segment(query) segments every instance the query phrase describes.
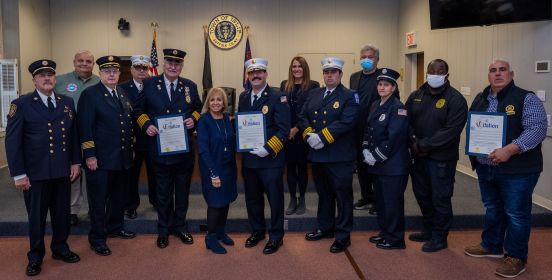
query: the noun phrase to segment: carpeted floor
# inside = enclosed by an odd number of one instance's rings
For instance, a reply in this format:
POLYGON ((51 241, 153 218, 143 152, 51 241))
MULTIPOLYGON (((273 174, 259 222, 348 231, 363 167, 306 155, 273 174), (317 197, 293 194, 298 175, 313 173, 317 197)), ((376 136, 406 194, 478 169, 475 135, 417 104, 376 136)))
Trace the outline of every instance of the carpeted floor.
MULTIPOLYGON (((70 236, 70 247, 81 256, 81 262, 74 264, 68 264, 52 259, 49 250, 44 260, 42 273, 34 279, 54 279, 58 280, 71 279, 99 279, 104 280, 119 279, 244 279, 391 279, 395 280, 438 279, 454 280, 459 279, 500 279, 493 273, 500 261, 499 259, 477 259, 463 255, 463 247, 479 242, 480 231, 452 231, 449 237, 449 248, 436 253, 424 253, 420 251, 421 243, 407 242, 407 250, 387 251, 376 249, 367 239, 375 232, 357 231, 352 234, 352 246, 348 249, 349 253, 333 254, 327 252, 332 240, 306 242, 302 233, 286 233, 283 246, 277 253, 268 256, 262 254, 263 243, 254 248, 249 249, 242 246, 247 234, 230 234, 236 242, 236 246, 228 248, 228 255, 216 255, 205 249, 202 235, 196 233, 194 245, 185 245, 172 236, 169 247, 162 250, 155 247, 155 235, 140 235, 134 240, 109 239, 108 243, 114 254, 105 258, 97 255, 90 250, 85 236, 70 236), (358 265, 358 271, 355 270, 353 264, 358 265)), ((531 236, 527 271, 517 279, 551 279, 552 271, 550 256, 552 249, 552 229, 534 229, 531 236)), ((23 273, 27 264, 26 253, 29 244, 26 237, 1 237, 0 242, 0 280, 28 279, 23 273)))

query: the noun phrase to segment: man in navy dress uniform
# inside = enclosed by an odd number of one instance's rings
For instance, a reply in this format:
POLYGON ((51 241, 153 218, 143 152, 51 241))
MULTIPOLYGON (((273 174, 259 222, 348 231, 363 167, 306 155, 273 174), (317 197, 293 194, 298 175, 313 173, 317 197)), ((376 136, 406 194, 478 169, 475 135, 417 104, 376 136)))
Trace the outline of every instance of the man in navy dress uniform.
POLYGON ((135 104, 135 117, 142 132, 148 135, 149 152, 153 162, 157 188, 158 233, 157 244, 158 248, 166 248, 169 243, 168 235, 172 232, 185 244, 192 244, 194 239, 188 231, 186 217, 187 212, 191 178, 193 172, 195 159, 192 140, 192 132, 199 120, 202 103, 199 97, 196 84, 192 81, 179 76, 183 68, 183 63, 186 52, 176 49, 163 49, 164 59, 163 74, 144 80, 144 88, 135 104), (188 132, 189 152, 166 155, 160 155, 158 151, 158 140, 156 136, 159 131, 153 118, 176 114, 181 114, 188 132))
POLYGON ((100 70, 100 82, 84 90, 78 103, 79 121, 79 132, 85 163, 86 181, 91 228, 88 237, 91 247, 98 255, 105 256, 110 255, 111 251, 106 243, 107 236, 130 239, 135 237, 135 233, 124 229, 124 212, 125 192, 129 170, 132 165, 133 153, 133 129, 132 106, 123 89, 117 86, 120 73, 119 57, 113 56, 104 56, 97 59, 100 70))
POLYGON ((282 151, 290 129, 290 114, 286 96, 276 89, 269 87, 266 81, 268 75, 267 70, 267 59, 254 58, 245 62, 247 77, 253 88, 240 94, 238 112, 245 112, 261 111, 264 116, 266 128, 266 136, 267 142, 262 146, 257 147, 249 152, 243 153, 242 160, 242 169, 245 187, 246 202, 248 217, 252 232, 245 242, 245 247, 252 248, 265 238, 266 226, 264 215, 264 193, 266 193, 271 210, 269 233, 269 240, 263 250, 263 254, 271 254, 276 252, 283 243, 284 229, 283 225, 284 216, 283 169, 286 162, 282 151))
MULTIPOLYGON (((125 209, 125 216, 130 219, 134 219, 138 216, 136 210, 140 204, 139 187, 139 180, 142 164, 145 160, 148 182, 149 203, 156 209, 156 184, 151 159, 148 152, 147 136, 141 132, 139 127, 135 123, 134 130, 134 135, 135 139, 134 148, 135 155, 133 165, 130 171, 128 183, 127 196, 128 200, 125 209)), ((148 70, 148 66, 150 62, 150 58, 143 55, 135 55, 130 58, 132 63, 131 70, 132 79, 120 85, 125 91, 132 104, 136 102, 139 94, 143 89, 143 81, 149 77, 148 70)))
POLYGON ((32 276, 38 275, 41 271, 41 266, 45 253, 44 234, 47 214, 49 209, 53 234, 51 243, 52 257, 68 263, 74 263, 80 260, 78 255, 70 251, 67 241, 70 230, 70 193, 71 182, 79 177, 81 156, 78 139, 76 117, 72 98, 54 93, 56 63, 50 60, 39 60, 31 63, 28 69, 32 75, 36 91, 22 96, 11 103, 6 131, 5 145, 10 173, 14 180, 16 188, 23 190, 24 198, 28 216, 29 229, 30 249, 27 255, 29 261, 25 275, 32 276))
POLYGON ((335 57, 329 57, 322 60, 323 76, 326 87, 319 89, 312 90, 299 117, 298 128, 303 131, 303 137, 311 147, 308 158, 312 163, 313 177, 319 198, 317 218, 318 228, 312 232, 307 233, 305 238, 310 241, 315 241, 325 238, 336 238, 330 248, 330 252, 337 253, 344 251, 350 244, 350 235, 353 225, 353 198, 352 185, 353 163, 356 157, 356 145, 354 127, 358 112, 359 104, 358 94, 348 89, 341 84, 343 60, 335 57), (338 210, 338 219, 335 218, 336 202, 338 210))

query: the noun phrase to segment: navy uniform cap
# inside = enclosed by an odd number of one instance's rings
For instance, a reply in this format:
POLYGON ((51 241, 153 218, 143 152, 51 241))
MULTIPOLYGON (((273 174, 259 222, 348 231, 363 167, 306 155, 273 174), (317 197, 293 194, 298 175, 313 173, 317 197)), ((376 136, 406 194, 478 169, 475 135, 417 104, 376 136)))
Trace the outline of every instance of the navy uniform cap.
POLYGON ((400 73, 392 69, 388 68, 383 68, 381 69, 381 73, 377 78, 378 82, 380 80, 384 80, 397 84, 397 80, 400 76, 400 73))
POLYGON ((29 65, 28 69, 30 73, 31 73, 33 77, 37 74, 41 72, 46 71, 52 72, 55 74, 56 63, 54 61, 46 59, 43 59, 35 61, 29 65))
POLYGON ((99 58, 96 60, 96 64, 99 66, 100 70, 104 68, 111 67, 115 67, 119 68, 120 66, 120 58, 117 56, 110 55, 108 56, 103 56, 99 58))
POLYGON ((186 52, 178 49, 163 49, 164 58, 167 59, 179 60, 182 61, 186 55, 186 52))

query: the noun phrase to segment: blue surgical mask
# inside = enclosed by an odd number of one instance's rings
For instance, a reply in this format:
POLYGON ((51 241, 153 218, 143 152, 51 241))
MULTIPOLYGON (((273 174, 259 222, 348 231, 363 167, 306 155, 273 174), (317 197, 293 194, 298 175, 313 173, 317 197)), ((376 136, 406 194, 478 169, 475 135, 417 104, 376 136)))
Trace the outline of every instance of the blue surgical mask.
POLYGON ((431 88, 438 88, 445 84, 447 75, 435 75, 427 74, 427 82, 431 88))
POLYGON ((366 71, 371 71, 374 67, 374 61, 368 58, 365 58, 360 60, 360 64, 363 70, 366 71))

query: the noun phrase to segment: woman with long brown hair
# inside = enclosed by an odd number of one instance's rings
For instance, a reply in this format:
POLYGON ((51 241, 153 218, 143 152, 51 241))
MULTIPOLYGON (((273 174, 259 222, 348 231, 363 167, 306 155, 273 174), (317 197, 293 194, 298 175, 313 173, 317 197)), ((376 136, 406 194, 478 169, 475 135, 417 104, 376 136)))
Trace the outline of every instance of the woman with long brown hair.
POLYGON ((295 213, 299 215, 304 214, 306 210, 305 199, 305 194, 308 181, 307 168, 307 162, 308 146, 302 139, 301 134, 296 126, 297 116, 301 110, 310 90, 316 88, 320 87, 319 83, 310 79, 310 71, 307 61, 302 56, 296 56, 291 61, 288 73, 288 79, 281 82, 280 90, 286 94, 291 114, 291 127, 288 140, 285 144, 287 172, 287 180, 290 197, 290 202, 286 211, 286 216, 295 213), (299 199, 296 193, 297 185, 299 188, 299 199))

